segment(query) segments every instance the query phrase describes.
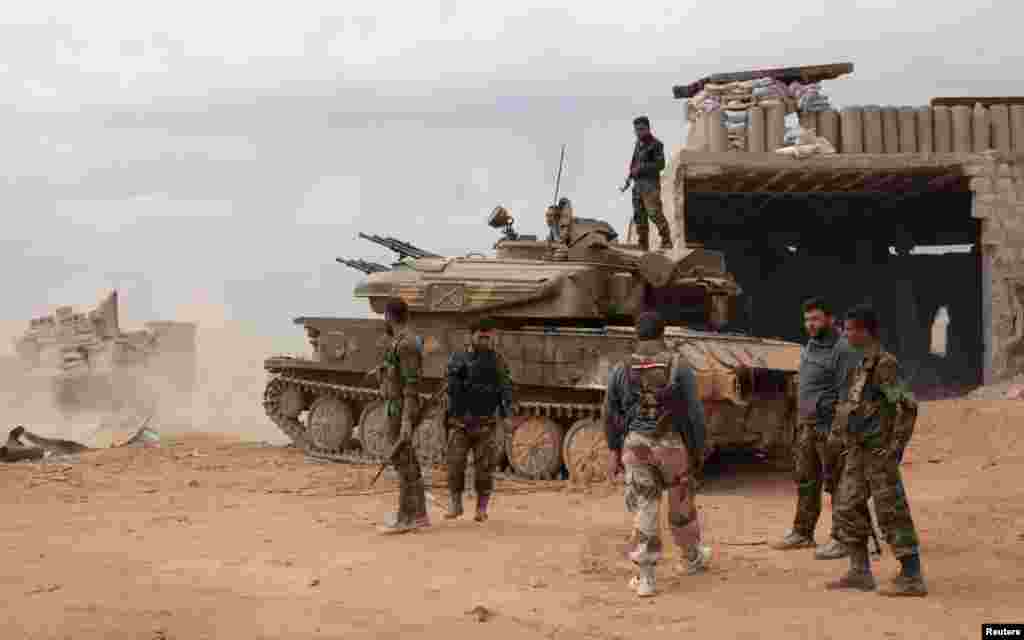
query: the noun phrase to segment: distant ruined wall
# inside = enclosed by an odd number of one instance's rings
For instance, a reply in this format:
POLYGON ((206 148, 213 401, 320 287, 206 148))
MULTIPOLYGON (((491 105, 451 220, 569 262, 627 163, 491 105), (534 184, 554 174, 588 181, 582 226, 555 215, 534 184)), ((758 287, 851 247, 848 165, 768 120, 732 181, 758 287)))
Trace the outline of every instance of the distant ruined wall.
POLYGON ((986 383, 1001 380, 1024 372, 1024 153, 1003 153, 992 151, 965 165, 965 173, 971 176, 970 187, 974 194, 973 216, 982 221, 982 322, 984 329, 986 383))

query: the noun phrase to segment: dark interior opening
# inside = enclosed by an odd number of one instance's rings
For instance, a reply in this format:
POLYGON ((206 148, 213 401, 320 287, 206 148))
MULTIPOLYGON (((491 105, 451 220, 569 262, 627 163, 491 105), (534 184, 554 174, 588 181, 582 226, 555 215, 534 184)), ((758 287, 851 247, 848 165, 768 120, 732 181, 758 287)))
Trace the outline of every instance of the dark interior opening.
POLYGON ((981 285, 980 222, 972 218, 970 191, 934 193, 687 193, 685 207, 687 241, 725 252, 727 266, 743 289, 729 329, 756 335, 805 342, 799 304, 811 296, 825 296, 838 318, 852 305, 867 301, 877 308, 883 324, 883 345, 900 359, 906 378, 915 390, 927 397, 949 396, 982 383, 983 343, 981 285), (950 318, 945 357, 931 354, 931 328, 937 310, 946 306, 950 318), (930 249, 954 245, 969 247, 965 252, 928 253, 930 249))

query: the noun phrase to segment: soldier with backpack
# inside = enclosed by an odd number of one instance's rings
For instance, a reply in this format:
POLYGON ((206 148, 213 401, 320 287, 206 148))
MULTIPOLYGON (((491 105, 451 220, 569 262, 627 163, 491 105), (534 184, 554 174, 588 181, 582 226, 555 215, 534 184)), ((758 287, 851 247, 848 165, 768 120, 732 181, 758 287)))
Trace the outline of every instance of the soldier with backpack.
POLYGON ((710 550, 702 544, 694 496, 694 475, 702 464, 705 433, 704 408, 698 394, 695 375, 686 362, 664 342, 664 324, 656 313, 644 313, 637 318, 635 348, 629 359, 615 367, 609 377, 605 407, 607 443, 610 451, 609 474, 611 478, 624 469, 626 482, 625 499, 628 511, 634 515, 634 547, 628 555, 640 573, 629 584, 641 598, 655 595, 655 567, 661 556, 662 544, 658 529, 658 517, 662 494, 668 493, 668 520, 673 539, 685 554, 682 570, 689 575, 704 571, 710 557, 710 550))

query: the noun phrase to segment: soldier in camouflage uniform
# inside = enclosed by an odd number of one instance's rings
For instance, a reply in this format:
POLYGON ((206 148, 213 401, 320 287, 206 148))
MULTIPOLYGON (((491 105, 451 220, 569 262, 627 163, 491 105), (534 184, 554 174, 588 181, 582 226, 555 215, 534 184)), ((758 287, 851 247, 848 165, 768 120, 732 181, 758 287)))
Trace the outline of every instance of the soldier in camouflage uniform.
POLYGON ((408 307, 402 299, 393 299, 386 304, 385 315, 387 332, 391 339, 378 375, 381 383, 381 392, 386 404, 386 411, 389 427, 389 439, 393 447, 400 441, 406 444, 392 461, 399 475, 400 485, 398 512, 394 518, 379 529, 383 534, 404 533, 430 526, 426 503, 425 486, 412 442, 413 429, 419 418, 420 404, 418 389, 422 368, 422 343, 408 326, 408 307))
POLYGON ((664 146, 650 131, 650 120, 645 116, 639 116, 633 120, 635 133, 637 138, 630 164, 629 177, 633 184, 632 199, 634 213, 633 222, 636 227, 639 244, 645 250, 649 250, 649 219, 653 220, 659 231, 662 249, 671 249, 673 245, 669 226, 663 212, 660 176, 666 165, 664 146))
POLYGON ((495 324, 493 320, 483 319, 472 325, 471 344, 468 350, 451 354, 447 370, 448 394, 447 425, 448 431, 447 462, 450 499, 446 519, 459 518, 463 513, 462 495, 464 491, 466 468, 469 452, 473 452, 475 467, 475 488, 477 495, 476 522, 484 522, 488 519, 487 508, 494 485, 493 472, 497 446, 501 439, 499 417, 508 418, 512 405, 512 384, 509 369, 503 357, 495 351, 493 343, 495 324))
POLYGON ((609 377, 605 407, 607 443, 610 451, 609 476, 613 478, 624 466, 626 477, 626 507, 634 516, 634 539, 637 546, 628 554, 640 572, 629 584, 641 598, 655 594, 655 567, 661 556, 662 544, 659 534, 658 519, 662 494, 667 490, 670 527, 674 541, 685 554, 683 569, 688 575, 704 571, 711 551, 702 544, 694 493, 694 477, 702 462, 705 433, 704 412, 693 371, 663 340, 664 327, 657 313, 643 313, 637 320, 637 344, 629 360, 615 367, 609 377))
MULTIPOLYGON (((859 362, 860 354, 850 347, 834 325, 832 312, 826 302, 820 298, 811 298, 802 305, 805 328, 810 338, 802 351, 799 372, 799 405, 794 456, 794 474, 797 485, 797 505, 793 528, 781 541, 772 544, 772 549, 789 550, 815 546, 814 533, 822 508, 822 490, 833 493, 834 486, 841 474, 843 459, 841 442, 830 434, 840 390, 847 383, 851 370, 859 362)), ((818 548, 815 554, 816 559, 838 559, 847 555, 842 543, 836 540, 834 530, 830 542, 818 548)))
POLYGON ((845 322, 846 336, 851 346, 863 350, 863 359, 852 375, 848 393, 838 406, 836 424, 847 445, 847 461, 840 483, 838 499, 834 512, 837 537, 850 549, 850 571, 841 578, 826 585, 828 590, 843 589, 873 590, 875 586, 867 551, 867 540, 873 529, 867 499, 873 495, 879 525, 902 567, 901 572, 879 594, 889 596, 925 596, 927 592, 921 569, 918 535, 912 518, 899 467, 903 451, 910 439, 917 414, 917 405, 912 395, 899 383, 897 358, 882 349, 878 339, 879 321, 872 307, 862 305, 849 310, 845 322))

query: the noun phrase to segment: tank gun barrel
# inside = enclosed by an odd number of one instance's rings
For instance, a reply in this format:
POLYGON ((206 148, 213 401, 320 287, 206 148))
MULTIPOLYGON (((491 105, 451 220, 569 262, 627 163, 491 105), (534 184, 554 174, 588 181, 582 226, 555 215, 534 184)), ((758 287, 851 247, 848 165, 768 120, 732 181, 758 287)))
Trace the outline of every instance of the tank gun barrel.
POLYGON ((373 273, 390 271, 391 269, 384 265, 359 259, 347 259, 339 257, 336 261, 368 275, 373 273))
POLYGON ((358 235, 362 238, 387 248, 398 254, 401 260, 408 257, 415 258, 442 257, 438 254, 431 253, 416 246, 390 237, 383 237, 376 235, 369 235, 360 232, 358 235))

